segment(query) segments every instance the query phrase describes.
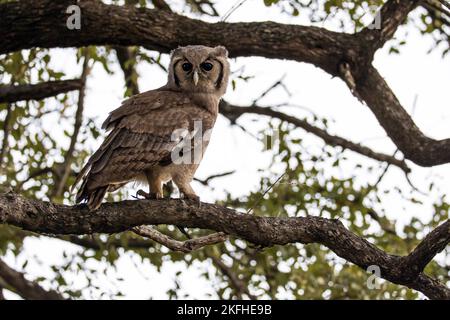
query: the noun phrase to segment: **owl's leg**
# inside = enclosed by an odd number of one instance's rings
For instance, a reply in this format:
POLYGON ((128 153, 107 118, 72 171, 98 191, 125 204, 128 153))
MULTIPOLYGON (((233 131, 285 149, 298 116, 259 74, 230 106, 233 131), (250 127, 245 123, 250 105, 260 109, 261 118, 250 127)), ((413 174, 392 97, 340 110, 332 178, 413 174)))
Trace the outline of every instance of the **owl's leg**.
POLYGON ((183 196, 183 198, 195 201, 198 205, 199 207, 200 205, 200 200, 199 195, 198 197, 190 184, 190 181, 187 181, 187 179, 183 179, 183 177, 178 177, 176 176, 172 178, 174 182, 177 186, 180 192, 183 196))
POLYGON ((157 177, 156 177, 149 172, 146 175, 149 186, 149 191, 148 193, 142 190, 141 189, 137 191, 136 196, 141 196, 145 198, 146 199, 161 199, 163 198, 163 194, 162 181, 157 177))
MULTIPOLYGON (((201 204, 200 199, 197 195, 196 195, 194 190, 193 189, 190 184, 190 181, 186 181, 185 177, 181 176, 182 177, 177 176, 173 177, 173 181, 176 185, 183 196, 184 197, 180 200, 183 201, 183 198, 189 199, 194 201, 197 205, 199 208, 201 204)), ((179 226, 176 227, 189 239, 191 239, 191 237, 187 231, 187 229, 183 227, 179 226)))

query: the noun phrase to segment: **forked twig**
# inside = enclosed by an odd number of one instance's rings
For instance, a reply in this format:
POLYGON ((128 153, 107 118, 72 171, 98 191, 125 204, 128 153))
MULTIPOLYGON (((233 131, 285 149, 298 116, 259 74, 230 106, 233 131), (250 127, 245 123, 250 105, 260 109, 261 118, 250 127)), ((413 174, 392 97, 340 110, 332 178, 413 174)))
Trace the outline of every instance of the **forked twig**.
POLYGON ((163 245, 172 250, 181 252, 188 253, 203 247, 209 245, 220 243, 227 239, 227 235, 222 232, 213 233, 209 235, 197 238, 184 241, 179 241, 171 238, 155 229, 154 227, 144 225, 142 226, 135 227, 131 230, 135 233, 139 235, 150 239, 163 245))

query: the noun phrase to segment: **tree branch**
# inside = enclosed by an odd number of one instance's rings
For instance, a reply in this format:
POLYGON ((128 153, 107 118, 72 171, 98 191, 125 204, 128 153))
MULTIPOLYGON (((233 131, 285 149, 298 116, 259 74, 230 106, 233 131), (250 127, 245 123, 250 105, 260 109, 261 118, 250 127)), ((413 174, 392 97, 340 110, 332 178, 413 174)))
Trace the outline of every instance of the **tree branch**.
POLYGON ((6 300, 3 293, 4 288, 0 285, 0 301, 5 300, 6 300))
MULTIPOLYGON (((212 204, 202 203, 199 208, 194 202, 189 206, 187 201, 172 199, 153 201, 146 200, 134 201, 124 201, 116 203, 105 203, 96 211, 89 211, 86 205, 72 206, 59 205, 36 200, 30 200, 12 192, 0 195, 0 223, 7 223, 33 232, 56 234, 75 234, 114 233, 124 231, 137 226, 144 225, 170 224, 180 226, 216 230, 262 246, 283 245, 290 243, 319 243, 327 247, 339 256, 365 269, 373 264, 380 267, 382 277, 394 283, 404 285, 421 292, 433 299, 450 299, 450 289, 413 268, 408 261, 408 256, 402 257, 391 255, 381 250, 366 240, 349 231, 337 220, 311 216, 286 218, 274 217, 265 217, 243 214, 231 209, 212 204)), ((447 221, 444 227, 438 228, 439 238, 445 238, 445 232, 450 232, 447 221)), ((430 238, 426 237, 422 242, 420 252, 426 251, 430 238)), ((433 245, 431 254, 436 253, 438 248, 433 245)), ((436 239, 435 234, 430 239, 436 239)), ((439 247, 443 247, 444 241, 439 247)))
POLYGON ((117 57, 121 68, 124 74, 125 84, 126 88, 130 91, 130 95, 135 95, 139 93, 139 88, 137 80, 138 79, 138 75, 135 68, 136 48, 133 47, 115 46, 113 48, 116 52, 117 57))
POLYGON ((6 85, 0 86, 0 103, 6 102, 10 103, 23 100, 40 100, 42 99, 71 91, 78 90, 82 87, 82 82, 78 79, 74 79, 72 80, 65 80, 51 81, 43 83, 35 84, 13 85, 6 85))
POLYGON ((117 239, 108 239, 107 241, 103 241, 99 239, 95 239, 88 237, 80 237, 73 235, 67 236, 56 236, 57 239, 70 242, 78 245, 88 249, 98 250, 107 249, 110 247, 138 249, 148 249, 154 247, 154 242, 140 238, 140 239, 131 238, 123 242, 117 239))
POLYGON ((87 49, 85 49, 84 59, 83 63, 81 76, 80 80, 81 86, 78 92, 78 98, 77 109, 75 115, 75 120, 73 132, 71 136, 69 148, 66 152, 62 166, 62 172, 60 176, 56 176, 55 183, 55 188, 52 197, 60 197, 64 192, 66 185, 67 179, 69 178, 71 171, 71 166, 73 161, 75 149, 83 119, 84 106, 86 85, 87 78, 90 72, 89 62, 90 58, 87 49))
POLYGON ((354 35, 329 31, 323 28, 281 24, 272 22, 234 23, 209 23, 185 17, 165 10, 136 8, 132 6, 106 5, 99 1, 78 1, 82 14, 82 30, 69 30, 66 26, 66 8, 73 3, 69 0, 54 1, 46 0, 24 0, 0 4, 0 31, 4 38, 0 51, 2 53, 39 46, 44 47, 65 47, 95 45, 110 45, 139 46, 165 53, 178 46, 199 43, 212 46, 220 44, 227 47, 231 57, 244 56, 260 56, 268 58, 286 59, 310 63, 321 68, 333 76, 338 76, 348 83, 349 75, 352 80, 351 88, 354 95, 362 98, 376 115, 384 129, 407 158, 422 166, 431 166, 450 162, 450 139, 437 141, 427 137, 419 130, 406 112, 400 110, 401 106, 383 79, 382 85, 368 86, 378 78, 376 71, 370 64, 373 57, 371 52, 380 46, 394 34, 395 30, 404 20, 406 16, 416 5, 419 0, 409 1, 389 0, 381 10, 384 21, 381 30, 366 30, 354 35), (408 131, 414 133, 411 137, 399 128, 407 127, 413 125, 408 131), (342 66, 348 66, 346 75, 341 73, 342 66), (385 116, 379 113, 387 109, 385 116), (420 148, 412 148, 411 144, 420 148))
MULTIPOLYGON (((105 241, 98 239, 86 237, 80 237, 73 235, 69 236, 53 236, 57 239, 78 245, 88 249, 99 250, 107 249, 110 246, 122 248, 126 250, 147 249, 154 247, 154 240, 137 239, 133 238, 129 239, 124 243, 116 239, 109 239, 105 241)), ((219 271, 229 279, 230 286, 234 289, 238 298, 241 299, 243 294, 247 295, 252 300, 257 299, 249 291, 247 285, 228 267, 224 263, 221 259, 205 251, 204 254, 211 259, 213 263, 219 271)))
POLYGON ((405 157, 419 165, 424 166, 430 166, 442 164, 450 162, 450 139, 436 140, 428 137, 423 134, 413 121, 410 116, 401 105, 397 98, 383 78, 374 67, 370 67, 365 78, 360 80, 357 84, 357 89, 360 95, 377 118, 381 126, 382 126, 398 148, 402 151, 405 157))
POLYGON ((209 255, 213 263, 221 272, 223 274, 229 279, 230 284, 234 289, 238 298, 238 299, 242 299, 243 294, 247 295, 250 300, 256 300, 256 297, 250 293, 246 284, 227 266, 226 265, 221 259, 215 256, 211 255, 209 255))
POLYGON ((134 227, 132 230, 137 234, 144 237, 148 238, 163 245, 172 250, 176 251, 180 251, 186 253, 199 249, 205 246, 220 243, 226 240, 227 237, 225 233, 221 232, 215 233, 205 236, 194 239, 190 239, 185 241, 179 241, 171 238, 152 227, 143 225, 143 226, 134 227))
POLYGON ((217 178, 223 177, 234 174, 235 172, 235 170, 232 171, 215 174, 207 177, 204 179, 194 178, 194 180, 204 185, 204 186, 208 186, 210 181, 217 178))
POLYGON ((418 273, 423 271, 424 269, 439 252, 443 251, 450 242, 450 220, 448 220, 439 226, 428 234, 418 246, 407 257, 405 265, 414 269, 414 273, 418 273))
POLYGON ((48 291, 42 288, 38 283, 25 279, 23 273, 18 272, 11 268, 0 258, 0 277, 10 286, 14 288, 16 293, 17 293, 22 297, 26 299, 35 300, 65 300, 58 292, 52 290, 48 291))
POLYGON ((188 18, 165 10, 136 8, 131 6, 106 5, 99 1, 78 1, 82 14, 82 25, 80 30, 69 30, 66 25, 67 16, 66 8, 74 2, 70 0, 53 1, 49 0, 23 0, 16 2, 8 2, 0 5, 0 11, 2 18, 0 22, 0 31, 4 37, 0 53, 10 52, 33 47, 78 47, 92 45, 108 45, 139 46, 165 53, 181 45, 199 43, 212 46, 220 44, 226 46, 232 57, 257 55, 273 58, 283 58, 312 63, 332 73, 337 74, 337 63, 347 52, 346 45, 358 50, 357 39, 351 35, 329 31, 323 28, 281 24, 270 22, 246 23, 209 23, 188 18), (239 39, 235 38, 239 33, 239 39))
POLYGON ((6 163, 7 162, 6 155, 9 148, 8 138, 10 133, 11 125, 10 121, 11 117, 11 113, 13 112, 13 107, 9 102, 6 106, 6 114, 3 123, 3 137, 2 142, 0 148, 0 172, 4 171, 3 170, 4 163, 6 163))
POLYGON ((381 20, 381 28, 374 27, 373 29, 366 28, 359 34, 366 42, 368 49, 367 53, 370 57, 371 62, 374 52, 384 45, 386 41, 390 40, 394 35, 399 26, 404 23, 409 13, 418 6, 421 0, 410 0, 406 1, 398 0, 388 0, 378 13, 381 20))
POLYGON ((276 111, 268 107, 252 106, 243 107, 232 105, 223 100, 220 102, 220 112, 226 117, 234 122, 241 116, 248 113, 264 115, 282 120, 301 128, 323 139, 326 144, 333 146, 339 146, 344 149, 348 149, 373 159, 391 164, 396 166, 403 170, 405 173, 409 173, 410 169, 407 165, 404 160, 400 160, 392 156, 385 154, 376 152, 369 148, 334 135, 329 134, 326 130, 317 127, 304 120, 286 114, 282 112, 276 111))

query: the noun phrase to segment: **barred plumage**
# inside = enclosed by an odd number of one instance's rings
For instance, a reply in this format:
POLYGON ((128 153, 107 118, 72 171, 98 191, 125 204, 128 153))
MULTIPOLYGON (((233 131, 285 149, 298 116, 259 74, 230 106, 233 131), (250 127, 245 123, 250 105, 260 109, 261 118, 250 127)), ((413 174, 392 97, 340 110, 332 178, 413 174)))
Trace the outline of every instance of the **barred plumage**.
MULTIPOLYGON (((186 130, 190 132, 194 130, 196 121, 202 123, 202 133, 213 128, 218 112, 218 104, 221 97, 225 92, 228 80, 229 68, 226 49, 222 47, 189 46, 176 49, 172 52, 168 83, 161 88, 136 95, 123 102, 122 106, 110 113, 101 128, 111 131, 100 147, 90 158, 77 177, 73 187, 82 182, 76 198, 76 203, 86 200, 91 210, 99 207, 106 193, 116 190, 131 181, 139 180, 145 177, 150 187, 150 193, 140 192, 140 194, 153 198, 162 198, 162 184, 170 180, 174 181, 185 197, 198 198, 190 185, 199 163, 183 164, 175 164, 172 160, 172 152, 183 137, 172 135, 177 130, 186 130)), ((207 145, 209 141, 202 141, 202 155, 207 145)))

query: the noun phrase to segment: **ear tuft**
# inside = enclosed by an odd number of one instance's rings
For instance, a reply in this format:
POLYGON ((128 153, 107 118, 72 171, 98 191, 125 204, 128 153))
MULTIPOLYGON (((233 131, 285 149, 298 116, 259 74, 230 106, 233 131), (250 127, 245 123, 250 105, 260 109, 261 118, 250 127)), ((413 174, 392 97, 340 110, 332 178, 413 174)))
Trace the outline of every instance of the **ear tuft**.
POLYGON ((214 48, 214 52, 217 54, 215 55, 221 56, 228 57, 228 53, 227 49, 223 46, 217 46, 215 47, 214 48))
POLYGON ((172 57, 180 53, 183 47, 179 46, 178 48, 174 49, 170 52, 170 56, 172 57))

